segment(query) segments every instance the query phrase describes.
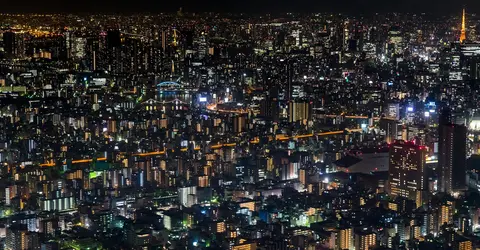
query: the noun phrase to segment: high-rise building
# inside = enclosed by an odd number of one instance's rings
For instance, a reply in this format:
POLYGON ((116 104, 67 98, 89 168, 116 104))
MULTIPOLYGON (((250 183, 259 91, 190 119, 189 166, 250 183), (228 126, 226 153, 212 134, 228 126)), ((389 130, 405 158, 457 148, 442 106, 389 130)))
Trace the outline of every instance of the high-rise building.
POLYGON ((12 31, 8 31, 3 33, 3 37, 4 49, 6 56, 11 57, 23 57, 25 54, 25 43, 24 38, 25 38, 23 33, 17 33, 12 31))
POLYGON ((405 46, 405 42, 403 37, 403 33, 400 27, 396 26, 392 26, 388 32, 388 42, 386 47, 389 54, 400 54, 404 52, 405 46))
POLYGON ((398 138, 398 134, 399 130, 398 127, 399 125, 397 121, 392 119, 380 119, 380 129, 385 132, 385 139, 387 143, 392 143, 398 138))
POLYGON ((306 180, 307 174, 306 169, 300 169, 299 172, 299 179, 300 183, 301 183, 305 186, 306 186, 307 178, 306 180))
POLYGON ((255 243, 245 243, 241 244, 235 245, 230 248, 233 250, 253 250, 257 249, 257 244, 255 243))
POLYGON ((40 221, 40 232, 44 234, 45 235, 54 235, 56 229, 57 230, 59 227, 59 222, 58 218, 47 218, 40 221))
POLYGON ((114 47, 120 47, 121 45, 121 34, 119 30, 109 30, 108 32, 107 30, 107 35, 106 39, 107 43, 107 47, 110 49, 114 47))
POLYGON ((439 208, 439 214, 438 223, 439 223, 438 227, 440 228, 443 224, 449 225, 453 224, 453 206, 451 201, 448 201, 439 208))
POLYGON ((123 69, 122 66, 126 63, 122 61, 122 39, 121 34, 119 30, 108 30, 106 36, 106 47, 107 51, 106 56, 108 59, 108 70, 114 73, 114 74, 121 73, 123 69))
POLYGON ((110 226, 110 225, 112 222, 113 218, 113 214, 111 211, 107 210, 102 210, 104 211, 97 212, 94 216, 94 221, 98 232, 106 232, 110 226))
POLYGON ((440 115, 439 132, 439 146, 437 176, 438 174, 438 190, 441 192, 445 192, 449 193, 456 192, 466 189, 466 142, 467 130, 466 126, 451 123, 448 110, 440 115))
POLYGON ((291 101, 292 93, 292 85, 294 72, 293 68, 293 64, 292 60, 287 60, 286 64, 287 88, 287 101, 291 101))
POLYGON ((9 31, 4 33, 3 32, 3 36, 4 50, 7 56, 13 56, 15 52, 15 33, 10 31, 9 31))
POLYGON ((428 181, 426 175, 425 162, 425 158, 427 151, 425 146, 415 145, 413 142, 397 141, 390 147, 389 160, 389 191, 392 196, 398 196, 407 198, 412 200, 416 200, 418 190, 426 190, 428 181))
POLYGON ((472 250, 473 248, 472 241, 466 238, 462 238, 455 241, 453 248, 456 250, 472 250))
POLYGON ((86 66, 89 70, 93 71, 97 70, 97 68, 99 61, 100 54, 99 51, 100 44, 98 38, 92 37, 88 37, 90 38, 86 38, 85 53, 85 60, 86 66))
POLYGON ((355 250, 368 250, 376 246, 376 235, 372 232, 361 231, 357 231, 354 238, 355 250))
POLYGON ((247 116, 242 114, 234 117, 233 118, 233 129, 235 133, 241 133, 246 131, 247 127, 247 116))
POLYGON ((10 226, 7 230, 5 249, 10 250, 19 250, 36 249, 40 249, 38 238, 38 234, 33 232, 28 232, 26 225, 18 224, 10 226))
POLYGON ((311 119, 312 113, 312 106, 309 102, 303 101, 294 101, 289 103, 289 122, 294 122, 307 120, 311 119))
POLYGON ((196 186, 192 186, 190 187, 185 187, 179 188, 179 199, 181 204, 186 207, 190 207, 196 203, 196 196, 197 190, 196 186))
POLYGON ((268 98, 270 99, 265 99, 261 101, 260 106, 260 114, 265 117, 265 118, 274 122, 278 122, 279 121, 280 113, 280 109, 278 101, 276 98, 268 98))
POLYGON ((340 229, 337 234, 337 240, 336 244, 339 250, 350 249, 352 249, 354 245, 353 242, 353 232, 352 228, 343 228, 345 229, 340 229))

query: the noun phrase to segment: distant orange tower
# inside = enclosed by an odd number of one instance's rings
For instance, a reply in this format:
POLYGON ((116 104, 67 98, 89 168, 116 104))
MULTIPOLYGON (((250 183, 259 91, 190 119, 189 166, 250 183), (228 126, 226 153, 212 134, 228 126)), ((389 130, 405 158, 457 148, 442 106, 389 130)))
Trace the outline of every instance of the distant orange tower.
POLYGON ((465 8, 463 9, 462 20, 462 25, 460 38, 460 42, 464 42, 466 39, 466 30, 465 19, 466 21, 465 14, 465 8))

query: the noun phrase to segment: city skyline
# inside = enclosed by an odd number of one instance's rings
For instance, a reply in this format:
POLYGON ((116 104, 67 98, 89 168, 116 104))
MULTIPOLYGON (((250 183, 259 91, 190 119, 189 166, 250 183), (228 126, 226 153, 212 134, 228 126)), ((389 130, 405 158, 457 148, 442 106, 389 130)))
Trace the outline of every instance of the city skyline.
POLYGON ((262 0, 258 1, 248 0, 239 2, 229 1, 207 0, 200 3, 196 1, 186 0, 162 2, 154 2, 145 0, 135 1, 117 1, 109 0, 98 2, 92 0, 88 0, 79 2, 66 2, 58 0, 49 0, 40 2, 31 0, 24 0, 17 2, 8 2, 2 10, 2 12, 9 13, 77 13, 82 14, 95 13, 128 14, 145 12, 146 13, 174 12, 181 8, 188 12, 204 12, 243 13, 251 14, 264 13, 280 13, 295 12, 304 13, 327 12, 337 12, 351 14, 371 14, 376 12, 383 13, 390 12, 417 13, 440 14, 438 15, 453 14, 463 6, 471 13, 475 13, 480 12, 480 2, 472 0, 465 0, 454 2, 450 1, 418 0, 420 1, 409 0, 398 2, 388 2, 377 0, 357 1, 357 0, 323 1, 304 0, 296 1, 284 1, 280 2, 271 0, 262 0))
POLYGON ((164 250, 314 250, 480 250, 480 23, 473 3, 427 1, 384 3, 377 0, 324 2, 300 1, 276 3, 272 1, 222 2, 99 2, 88 1, 81 2, 19 2, 8 7, 24 13, 34 10, 37 14, 0 14, 0 249, 13 250, 155 249, 164 250), (421 14, 423 8, 434 14, 421 14))

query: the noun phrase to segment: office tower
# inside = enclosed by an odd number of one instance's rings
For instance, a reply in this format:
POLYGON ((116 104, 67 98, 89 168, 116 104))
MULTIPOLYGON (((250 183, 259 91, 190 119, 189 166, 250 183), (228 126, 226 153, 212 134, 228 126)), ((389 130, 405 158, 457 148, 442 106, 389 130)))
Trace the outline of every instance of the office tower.
POLYGON ((287 101, 291 101, 292 93, 292 85, 294 72, 293 69, 293 63, 291 60, 287 60, 286 65, 287 86, 287 101))
POLYGON ((76 40, 73 33, 68 31, 69 30, 65 30, 63 34, 65 49, 65 55, 67 58, 68 59, 72 58, 75 45, 74 44, 76 40))
POLYGON ((398 196, 407 198, 415 201, 417 197, 417 191, 426 190, 427 186, 427 181, 425 165, 425 158, 427 151, 424 146, 416 145, 413 142, 397 141, 390 147, 389 160, 389 191, 392 196, 398 196))
POLYGON ((74 37, 74 39, 72 42, 71 54, 72 58, 77 59, 84 58, 86 57, 86 53, 87 39, 82 37, 74 37))
POLYGON ((343 33, 342 42, 343 50, 346 50, 348 47, 348 43, 350 36, 349 28, 349 24, 350 24, 348 20, 345 20, 343 24, 343 33))
POLYGON ((452 123, 452 114, 450 109, 448 108, 444 108, 443 110, 442 108, 439 118, 439 125, 446 124, 448 125, 452 123))
POLYGON ((263 99, 260 104, 260 114, 265 117, 265 118, 274 122, 278 122, 279 121, 280 109, 278 101, 275 97, 271 99, 263 99))
POLYGON ((352 228, 342 228, 344 229, 340 229, 337 234, 337 241, 336 243, 337 249, 341 250, 348 249, 352 249, 353 247, 353 232, 352 228))
POLYGON ((439 129, 439 147, 437 175, 438 175, 438 190, 441 192, 445 192, 449 193, 456 192, 466 189, 466 141, 467 129, 465 125, 452 124, 449 110, 445 110, 440 116, 439 129))
POLYGON ((376 245, 376 235, 372 232, 360 231, 356 231, 358 232, 355 232, 354 242, 355 246, 355 250, 368 250, 372 248, 376 245))
POLYGON ((385 132, 385 139, 387 143, 392 143, 397 139, 399 130, 398 127, 399 125, 397 121, 396 120, 388 119, 380 119, 380 129, 385 132))
POLYGON ((260 114, 266 118, 267 119, 273 122, 278 122, 280 118, 280 107, 278 99, 278 88, 274 86, 269 86, 269 91, 268 95, 265 96, 265 99, 261 100, 260 105, 260 114))
MULTIPOLYGON (((67 41, 64 36, 60 36, 58 37, 54 37, 47 40, 50 44, 50 47, 48 48, 48 52, 50 52, 50 57, 55 60, 59 60, 64 61, 68 59, 69 58, 68 51, 69 51, 67 45, 72 45, 66 43, 69 42, 71 43, 71 40, 67 41)), ((44 55, 44 57, 49 57, 46 55, 44 55)))
POLYGON ((98 69, 99 69, 100 59, 100 54, 101 56, 100 49, 100 42, 98 38, 94 37, 90 37, 86 39, 85 56, 86 66, 89 70, 94 71, 98 69))
POLYGON ((107 30, 106 40, 106 44, 108 63, 108 70, 115 74, 122 73, 122 67, 124 64, 123 60, 122 62, 121 34, 119 30, 109 30, 108 32, 107 30))
POLYGON ((469 79, 474 80, 480 80, 480 57, 478 56, 473 56, 469 59, 467 63, 469 70, 469 79))
POLYGON ((160 72, 161 67, 162 51, 161 44, 157 41, 156 41, 147 47, 146 58, 147 56, 147 71, 154 72, 160 72))
POLYGON ((24 34, 22 33, 16 33, 12 31, 8 31, 4 33, 3 34, 4 49, 6 56, 11 57, 23 57, 25 54, 25 49, 24 34))
POLYGON ((143 61, 142 45, 140 39, 139 39, 132 37, 126 37, 125 40, 124 54, 125 56, 122 61, 124 64, 125 71, 136 74, 140 72, 140 71, 143 67, 143 61))
POLYGON ((199 39, 198 44, 198 57, 201 59, 205 58, 206 54, 207 54, 208 46, 206 36, 203 32, 199 39))
POLYGON ((194 41, 194 39, 195 35, 193 30, 186 30, 183 32, 184 44, 183 43, 184 47, 185 50, 192 49, 193 49, 194 41))
POLYGON ((289 103, 289 122, 294 122, 301 121, 310 120, 312 116, 312 106, 309 102, 305 101, 294 101, 289 103))
POLYGON ((13 56, 15 53, 15 33, 10 31, 3 33, 4 50, 7 56, 13 56))
POLYGON ((277 30, 279 31, 276 31, 274 45, 275 50, 282 50, 285 45, 286 36, 285 31, 281 30, 277 30))
POLYGON ((108 31, 107 32, 107 38, 106 36, 107 42, 107 48, 111 49, 112 48, 121 46, 121 35, 119 30, 110 30, 108 31))
POLYGON ((284 180, 288 180, 297 179, 298 177, 298 171, 300 167, 300 163, 298 162, 291 162, 287 164, 283 164, 281 168, 281 179, 284 180))
POLYGON ((400 54, 404 52, 405 45, 403 37, 403 33, 400 27, 396 26, 392 26, 388 32, 388 38, 387 49, 390 55, 395 54, 400 54))
POLYGON ((233 117, 233 128, 235 133, 239 133, 246 132, 247 126, 247 116, 242 114, 240 115, 236 115, 238 116, 233 117))

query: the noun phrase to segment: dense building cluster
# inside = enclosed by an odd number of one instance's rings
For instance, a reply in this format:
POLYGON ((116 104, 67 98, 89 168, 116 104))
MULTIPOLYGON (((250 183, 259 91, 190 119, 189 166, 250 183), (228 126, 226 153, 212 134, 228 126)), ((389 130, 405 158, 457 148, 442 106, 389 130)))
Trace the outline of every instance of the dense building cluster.
POLYGON ((184 13, 180 11, 174 14, 137 15, 0 15, 0 249, 220 249, 243 250, 331 249, 335 250, 412 249, 445 249, 468 250, 480 248, 480 46, 476 16, 465 13, 447 17, 436 17, 427 15, 381 14, 366 16, 351 16, 336 14, 233 15, 212 13, 184 13))

